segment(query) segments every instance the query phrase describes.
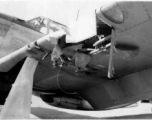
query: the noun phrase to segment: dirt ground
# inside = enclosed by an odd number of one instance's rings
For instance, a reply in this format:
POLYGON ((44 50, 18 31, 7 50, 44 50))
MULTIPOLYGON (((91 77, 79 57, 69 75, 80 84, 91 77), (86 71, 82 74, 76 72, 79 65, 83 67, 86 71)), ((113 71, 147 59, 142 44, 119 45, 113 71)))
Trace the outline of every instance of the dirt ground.
POLYGON ((84 111, 72 110, 60 108, 54 107, 49 105, 44 102, 39 98, 34 96, 32 96, 32 102, 31 115, 31 119, 152 119, 152 104, 148 103, 144 103, 138 102, 138 103, 133 105, 129 107, 116 109, 112 110, 100 111, 84 111))

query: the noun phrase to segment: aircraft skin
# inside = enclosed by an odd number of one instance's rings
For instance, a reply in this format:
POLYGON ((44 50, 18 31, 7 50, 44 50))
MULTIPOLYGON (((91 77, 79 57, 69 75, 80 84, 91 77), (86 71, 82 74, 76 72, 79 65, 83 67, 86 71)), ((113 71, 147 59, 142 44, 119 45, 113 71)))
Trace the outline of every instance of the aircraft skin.
MULTIPOLYGON (((57 67, 53 67, 50 55, 43 60, 40 60, 37 68, 34 75, 33 90, 38 91, 52 93, 56 93, 57 97, 61 96, 67 96, 72 98, 75 92, 85 100, 92 106, 94 110, 99 110, 110 109, 120 107, 145 99, 151 98, 152 94, 152 84, 151 80, 152 76, 152 62, 151 46, 152 42, 151 40, 152 36, 151 32, 152 28, 152 2, 118 2, 102 7, 96 11, 97 17, 113 28, 116 34, 115 39, 114 51, 112 55, 113 61, 114 73, 112 78, 107 77, 108 71, 110 54, 110 50, 104 51, 97 54, 89 55, 91 58, 87 66, 89 70, 84 72, 75 72, 76 68, 74 64, 70 66, 57 67)), ((0 14, 0 56, 2 57, 11 53, 25 45, 40 38, 44 35, 26 23, 22 21, 14 22, 14 18, 6 16, 7 15, 0 14)), ((63 54, 74 57, 76 51, 71 46, 63 49, 63 54)), ((85 45, 84 41, 80 43, 85 45)), ((23 65, 23 60, 18 64, 22 63, 23 65)))

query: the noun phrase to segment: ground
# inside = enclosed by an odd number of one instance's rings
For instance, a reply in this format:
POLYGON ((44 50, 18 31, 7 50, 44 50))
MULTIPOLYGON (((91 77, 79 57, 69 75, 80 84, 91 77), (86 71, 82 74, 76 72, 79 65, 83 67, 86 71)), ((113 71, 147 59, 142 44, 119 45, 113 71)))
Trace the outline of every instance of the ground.
POLYGON ((32 100, 31 115, 31 119, 62 119, 60 118, 65 119, 152 119, 152 104, 148 103, 144 103, 138 102, 137 104, 133 104, 133 105, 129 107, 116 109, 112 110, 100 111, 83 111, 71 110, 54 107, 49 105, 44 102, 39 98, 35 96, 32 96, 32 100))

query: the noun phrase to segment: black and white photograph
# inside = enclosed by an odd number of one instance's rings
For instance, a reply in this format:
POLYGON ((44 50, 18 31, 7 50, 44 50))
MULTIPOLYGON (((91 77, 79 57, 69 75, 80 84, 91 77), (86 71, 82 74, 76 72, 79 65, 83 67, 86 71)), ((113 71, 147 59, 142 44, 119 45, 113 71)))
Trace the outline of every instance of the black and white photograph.
POLYGON ((11 119, 17 120, 22 119, 40 120, 47 119, 102 119, 106 120, 111 119, 152 119, 152 1, 139 1, 93 0, 0 0, 0 120, 11 119))

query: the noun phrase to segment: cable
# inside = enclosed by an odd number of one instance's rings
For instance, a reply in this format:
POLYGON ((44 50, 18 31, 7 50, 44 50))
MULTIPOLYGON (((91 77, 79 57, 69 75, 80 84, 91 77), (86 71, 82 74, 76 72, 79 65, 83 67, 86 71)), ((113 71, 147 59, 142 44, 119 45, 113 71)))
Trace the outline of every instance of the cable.
POLYGON ((58 72, 57 75, 57 84, 60 90, 65 93, 68 94, 76 94, 74 93, 67 92, 62 89, 59 84, 59 74, 61 70, 62 66, 63 65, 59 66, 60 67, 58 72))

